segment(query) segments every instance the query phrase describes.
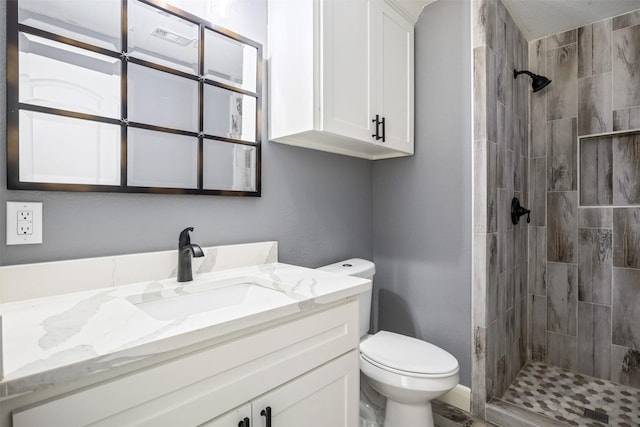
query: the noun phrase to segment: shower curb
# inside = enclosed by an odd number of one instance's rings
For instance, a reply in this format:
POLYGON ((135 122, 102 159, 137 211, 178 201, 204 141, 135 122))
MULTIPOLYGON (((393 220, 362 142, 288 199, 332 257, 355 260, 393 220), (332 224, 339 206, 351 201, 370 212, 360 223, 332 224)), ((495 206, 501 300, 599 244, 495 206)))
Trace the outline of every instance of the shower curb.
POLYGON ((508 427, 516 426, 529 427, 567 427, 570 425, 551 418, 519 407, 503 400, 497 398, 493 398, 486 404, 485 413, 485 419, 490 422, 499 426, 508 427))

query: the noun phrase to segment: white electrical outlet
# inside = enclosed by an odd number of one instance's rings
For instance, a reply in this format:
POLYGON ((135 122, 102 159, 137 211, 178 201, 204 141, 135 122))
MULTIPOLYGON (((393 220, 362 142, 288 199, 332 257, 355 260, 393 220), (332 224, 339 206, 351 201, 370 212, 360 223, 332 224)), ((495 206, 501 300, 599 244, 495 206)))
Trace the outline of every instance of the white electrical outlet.
POLYGON ((43 232, 42 222, 43 214, 43 206, 42 202, 7 202, 6 217, 7 222, 6 235, 6 245, 33 244, 41 244, 43 232))

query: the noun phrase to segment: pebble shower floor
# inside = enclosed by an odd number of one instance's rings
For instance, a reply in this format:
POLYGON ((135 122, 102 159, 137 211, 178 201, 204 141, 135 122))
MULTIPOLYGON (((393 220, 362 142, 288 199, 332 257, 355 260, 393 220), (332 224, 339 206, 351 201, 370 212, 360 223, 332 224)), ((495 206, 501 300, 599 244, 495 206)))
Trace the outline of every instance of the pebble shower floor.
POLYGON ((539 362, 530 362, 523 368, 505 393, 502 399, 518 406, 574 426, 603 427, 601 426, 634 427, 640 426, 640 389, 611 383, 611 382, 583 375, 539 362), (596 411, 595 418, 604 413, 608 416, 608 423, 596 421, 585 416, 585 409, 596 411))

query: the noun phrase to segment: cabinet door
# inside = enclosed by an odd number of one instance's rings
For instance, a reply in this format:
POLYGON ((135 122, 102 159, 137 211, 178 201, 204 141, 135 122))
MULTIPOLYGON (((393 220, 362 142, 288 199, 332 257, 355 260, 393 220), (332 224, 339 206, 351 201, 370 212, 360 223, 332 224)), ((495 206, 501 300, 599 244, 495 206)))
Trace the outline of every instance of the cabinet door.
POLYGON ((268 393, 252 402, 253 410, 252 427, 267 427, 266 417, 260 413, 269 406, 271 414, 271 427, 298 427, 302 425, 306 427, 356 427, 358 423, 359 378, 358 351, 354 350, 268 393))
POLYGON ((238 426, 243 427, 250 427, 251 424, 249 420, 248 426, 244 419, 250 419, 251 415, 251 404, 248 403, 240 407, 230 411, 214 419, 197 426, 200 427, 234 427, 238 426))
POLYGON ((376 68, 376 91, 377 105, 375 113, 385 118, 385 141, 382 145, 407 153, 413 154, 414 126, 413 112, 414 102, 414 26, 392 7, 384 1, 372 0, 376 10, 374 41, 376 68))
POLYGON ((321 104, 319 108, 322 124, 322 130, 346 137, 368 142, 372 142, 372 119, 376 114, 370 110, 373 104, 371 85, 373 68, 369 41, 371 26, 369 9, 370 5, 369 0, 352 0, 348 1, 325 1, 318 3, 321 10, 321 33, 322 53, 320 61, 321 71, 315 80, 320 88, 321 104))

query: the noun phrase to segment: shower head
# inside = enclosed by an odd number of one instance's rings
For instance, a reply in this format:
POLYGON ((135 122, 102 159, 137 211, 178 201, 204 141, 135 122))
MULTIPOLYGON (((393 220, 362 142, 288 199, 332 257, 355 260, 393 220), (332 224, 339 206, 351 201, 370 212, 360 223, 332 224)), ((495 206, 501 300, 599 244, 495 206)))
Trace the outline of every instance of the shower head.
POLYGON ((551 83, 551 80, 544 76, 538 75, 526 70, 518 71, 514 70, 513 72, 515 80, 519 74, 525 74, 529 75, 532 79, 532 86, 533 92, 539 91, 551 83))

